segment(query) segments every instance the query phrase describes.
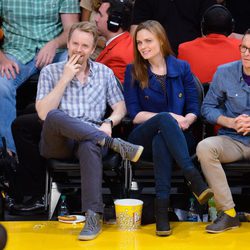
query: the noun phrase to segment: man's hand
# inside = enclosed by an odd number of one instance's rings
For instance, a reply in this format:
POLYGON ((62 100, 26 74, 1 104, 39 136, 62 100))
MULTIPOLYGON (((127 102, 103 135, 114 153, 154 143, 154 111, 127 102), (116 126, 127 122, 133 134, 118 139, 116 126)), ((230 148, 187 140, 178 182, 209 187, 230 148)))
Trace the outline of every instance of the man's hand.
POLYGON ((238 133, 242 133, 244 137, 246 135, 250 132, 250 117, 248 115, 244 114, 241 115, 235 118, 235 129, 238 133))
POLYGON ((74 54, 68 61, 66 64, 65 64, 63 73, 62 78, 63 79, 67 82, 70 82, 79 71, 81 67, 81 65, 77 63, 77 62, 81 56, 82 55, 78 55, 74 54))
POLYGON ((112 131, 111 124, 109 123, 101 123, 103 124, 99 127, 99 131, 100 130, 107 134, 107 135, 111 137, 112 135, 112 131))
POLYGON ((36 60, 36 67, 41 69, 43 67, 53 62, 53 60, 55 56, 57 47, 56 42, 52 40, 52 41, 49 42, 45 44, 46 45, 42 48, 40 50, 37 55, 36 60))
POLYGON ((1 59, 0 68, 1 75, 3 78, 5 74, 8 80, 9 79, 12 77, 14 79, 16 78, 16 74, 20 74, 18 73, 20 72, 18 64, 13 61, 9 59, 5 56, 4 55, 1 59))

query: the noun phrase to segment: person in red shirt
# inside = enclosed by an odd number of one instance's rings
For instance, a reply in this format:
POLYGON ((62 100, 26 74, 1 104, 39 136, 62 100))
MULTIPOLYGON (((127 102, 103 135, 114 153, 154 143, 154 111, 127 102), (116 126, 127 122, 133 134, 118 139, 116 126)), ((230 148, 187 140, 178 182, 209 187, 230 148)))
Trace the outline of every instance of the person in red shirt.
POLYGON ((99 32, 107 39, 106 46, 100 54, 96 59, 96 61, 104 64, 113 70, 116 77, 123 83, 126 65, 133 61, 133 42, 129 32, 128 31, 130 28, 131 23, 132 7, 132 2, 129 0, 121 1, 123 0, 103 0, 95 19, 99 32))
POLYGON ((191 67, 192 72, 197 76, 202 83, 207 83, 211 82, 214 74, 218 66, 232 61, 239 60, 240 58, 239 46, 241 41, 234 38, 227 37, 233 32, 234 21, 231 14, 228 9, 221 5, 217 4, 208 8, 205 12, 202 19, 201 26, 202 32, 204 36, 196 39, 192 41, 180 44, 178 54, 178 58, 188 61, 191 67))

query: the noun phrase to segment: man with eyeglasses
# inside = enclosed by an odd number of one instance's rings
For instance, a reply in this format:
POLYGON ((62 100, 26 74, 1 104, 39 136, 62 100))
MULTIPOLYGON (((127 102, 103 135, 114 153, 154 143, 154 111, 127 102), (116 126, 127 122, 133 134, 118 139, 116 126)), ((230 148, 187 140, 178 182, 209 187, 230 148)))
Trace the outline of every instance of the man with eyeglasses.
POLYGON ((250 160, 250 81, 250 29, 248 29, 242 38, 242 42, 239 48, 241 53, 241 60, 226 64, 218 67, 202 106, 202 114, 208 122, 221 125, 222 127, 219 131, 217 136, 207 138, 200 142, 197 147, 197 155, 200 162, 202 170, 206 178, 209 185, 213 190, 217 210, 219 213, 216 220, 206 227, 206 231, 210 233, 219 233, 229 229, 240 227, 240 222, 235 210, 235 206, 230 189, 227 182, 226 176, 222 167, 221 163, 227 163, 245 159, 250 160))

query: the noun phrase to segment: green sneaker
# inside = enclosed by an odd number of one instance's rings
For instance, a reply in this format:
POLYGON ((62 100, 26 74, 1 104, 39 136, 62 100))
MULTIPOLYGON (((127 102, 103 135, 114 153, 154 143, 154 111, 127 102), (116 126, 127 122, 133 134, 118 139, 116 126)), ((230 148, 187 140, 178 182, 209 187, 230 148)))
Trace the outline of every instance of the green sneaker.
POLYGON ((86 215, 85 214, 86 218, 85 224, 83 228, 78 237, 79 240, 92 240, 94 239, 101 233, 102 229, 102 217, 100 214, 96 213, 91 210, 87 210, 86 215))

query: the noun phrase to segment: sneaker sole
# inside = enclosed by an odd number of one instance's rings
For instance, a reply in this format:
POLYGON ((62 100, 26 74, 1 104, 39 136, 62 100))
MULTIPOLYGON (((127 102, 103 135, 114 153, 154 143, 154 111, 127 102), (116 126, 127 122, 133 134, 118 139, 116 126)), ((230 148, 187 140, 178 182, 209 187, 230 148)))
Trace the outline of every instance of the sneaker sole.
POLYGON ((137 162, 139 159, 144 149, 144 147, 142 146, 138 146, 138 149, 135 155, 131 160, 133 162, 137 162))
POLYGON ((92 240, 96 238, 102 231, 101 229, 97 234, 93 235, 83 235, 85 236, 80 235, 78 236, 78 240, 84 240, 82 241, 92 240))
POLYGON ((202 205, 208 202, 208 200, 214 196, 214 195, 213 191, 209 188, 207 189, 201 193, 199 197, 193 193, 196 198, 201 205, 202 205))
POLYGON ((162 236, 162 237, 171 235, 172 231, 173 230, 169 230, 167 231, 156 231, 156 235, 158 236, 162 236))
POLYGON ((232 227, 231 227, 221 230, 218 231, 206 229, 206 232, 216 234, 217 233, 221 233, 231 229, 235 229, 241 227, 239 226, 234 226, 232 227))

